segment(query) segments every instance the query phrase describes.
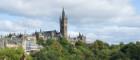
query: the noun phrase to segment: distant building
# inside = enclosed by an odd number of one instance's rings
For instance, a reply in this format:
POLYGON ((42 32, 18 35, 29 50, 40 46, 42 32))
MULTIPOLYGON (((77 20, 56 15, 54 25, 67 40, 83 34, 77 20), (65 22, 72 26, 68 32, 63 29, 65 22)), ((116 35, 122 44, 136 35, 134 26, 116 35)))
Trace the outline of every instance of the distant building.
POLYGON ((51 38, 56 39, 57 39, 61 37, 61 33, 56 31, 57 30, 52 30, 54 31, 45 31, 41 32, 43 31, 39 32, 35 32, 37 38, 39 38, 44 40, 53 39, 51 38))
POLYGON ((1 38, 0 39, 0 48, 4 48, 5 46, 5 39, 1 38))
POLYGON ((0 48, 5 48, 6 47, 11 48, 15 48, 23 46, 22 45, 22 39, 20 38, 14 34, 9 34, 8 36, 4 36, 0 38, 0 48))
POLYGON ((37 41, 35 40, 37 40, 35 35, 23 35, 22 48, 23 46, 24 51, 26 54, 30 54, 30 52, 39 51, 41 48, 41 46, 37 44, 37 41))
POLYGON ((68 25, 67 27, 68 23, 68 20, 66 15, 65 12, 64 8, 63 8, 61 17, 60 18, 60 32, 55 31, 57 30, 47 31, 43 31, 37 32, 35 33, 37 37, 38 38, 42 38, 43 40, 47 40, 52 38, 57 39, 61 37, 74 41, 81 40, 85 41, 86 39, 87 38, 83 35, 79 33, 79 36, 75 37, 68 37, 67 32, 68 34, 67 29, 68 25))
POLYGON ((2 37, 0 39, 0 48, 6 48, 4 47, 10 48, 14 48, 23 47, 25 53, 28 54, 33 51, 39 51, 41 47, 42 46, 39 46, 36 42, 37 38, 36 40, 36 36, 32 35, 22 34, 15 35, 17 34, 9 34, 8 36, 2 37))
POLYGON ((86 38, 83 34, 79 33, 80 34, 76 37, 70 37, 68 38, 72 44, 74 44, 78 41, 86 42, 86 38))

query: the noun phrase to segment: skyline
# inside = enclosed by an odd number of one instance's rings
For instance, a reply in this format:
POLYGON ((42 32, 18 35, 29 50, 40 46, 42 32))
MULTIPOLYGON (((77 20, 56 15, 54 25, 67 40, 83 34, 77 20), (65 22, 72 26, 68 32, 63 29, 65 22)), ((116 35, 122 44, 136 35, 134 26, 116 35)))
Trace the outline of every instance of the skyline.
POLYGON ((5 0, 0 0, 1 1, 3 1, 0 4, 0 32, 1 34, 13 32, 33 32, 36 30, 42 29, 43 30, 55 30, 59 31, 59 18, 61 15, 61 11, 64 6, 66 13, 66 14, 68 17, 68 21, 69 21, 68 25, 68 29, 69 35, 76 35, 80 32, 87 36, 87 40, 90 41, 92 41, 96 39, 100 39, 106 42, 110 43, 114 43, 125 42, 125 43, 132 42, 140 40, 140 23, 140 9, 139 5, 140 1, 136 0, 111 0, 88 0, 90 1, 82 0, 73 1, 71 0, 40 0, 11 0, 13 1, 5 0))

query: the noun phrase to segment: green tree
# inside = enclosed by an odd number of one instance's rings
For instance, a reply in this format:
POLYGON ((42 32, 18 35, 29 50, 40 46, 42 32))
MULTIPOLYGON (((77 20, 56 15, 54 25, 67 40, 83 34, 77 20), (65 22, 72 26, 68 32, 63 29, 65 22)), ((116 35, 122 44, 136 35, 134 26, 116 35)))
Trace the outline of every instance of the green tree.
POLYGON ((24 52, 22 48, 15 48, 17 49, 13 48, 1 48, 0 51, 0 59, 5 60, 3 59, 10 60, 19 60, 23 53, 24 52))

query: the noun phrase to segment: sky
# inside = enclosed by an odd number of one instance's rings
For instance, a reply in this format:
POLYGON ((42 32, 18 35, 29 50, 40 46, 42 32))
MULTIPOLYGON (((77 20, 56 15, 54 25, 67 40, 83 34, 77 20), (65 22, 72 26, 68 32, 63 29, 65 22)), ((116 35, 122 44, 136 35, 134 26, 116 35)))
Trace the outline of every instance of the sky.
POLYGON ((132 42, 140 41, 140 0, 0 0, 0 34, 2 35, 15 32, 18 33, 31 33, 35 31, 44 30, 44 31, 55 30, 59 31, 59 17, 61 16, 62 8, 65 8, 65 11, 68 18, 68 32, 70 36, 76 36, 80 32, 86 36, 87 38, 87 42, 92 42, 98 39, 112 44, 117 44, 121 42, 127 43, 132 42))

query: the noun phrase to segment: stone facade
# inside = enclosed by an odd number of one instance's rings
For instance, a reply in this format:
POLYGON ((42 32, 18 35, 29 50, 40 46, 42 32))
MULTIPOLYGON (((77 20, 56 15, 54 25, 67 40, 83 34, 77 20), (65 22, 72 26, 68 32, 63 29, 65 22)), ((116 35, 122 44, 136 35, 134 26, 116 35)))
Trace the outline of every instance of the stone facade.
POLYGON ((22 47, 23 48, 25 53, 28 54, 32 51, 39 51, 41 47, 41 45, 40 47, 37 43, 36 45, 36 36, 35 36, 31 34, 32 35, 24 34, 10 34, 6 36, 0 38, 0 48, 15 48, 22 47))
MULTIPOLYGON (((37 38, 38 38, 45 40, 51 39, 54 38, 52 39, 57 39, 61 37, 61 36, 60 32, 55 31, 57 30, 54 30, 50 31, 43 31, 37 32, 35 33, 37 38)), ((39 40, 40 39, 38 39, 38 40, 39 40)))

